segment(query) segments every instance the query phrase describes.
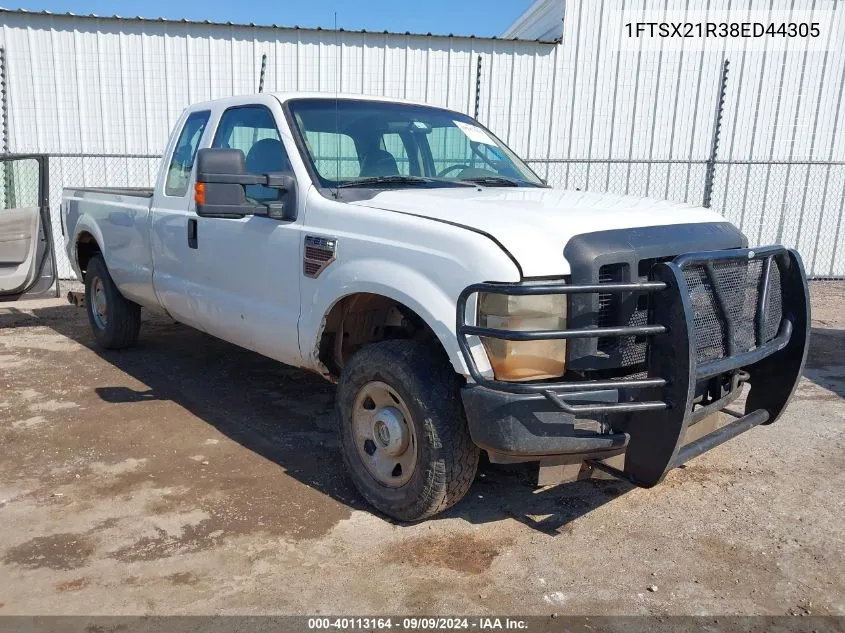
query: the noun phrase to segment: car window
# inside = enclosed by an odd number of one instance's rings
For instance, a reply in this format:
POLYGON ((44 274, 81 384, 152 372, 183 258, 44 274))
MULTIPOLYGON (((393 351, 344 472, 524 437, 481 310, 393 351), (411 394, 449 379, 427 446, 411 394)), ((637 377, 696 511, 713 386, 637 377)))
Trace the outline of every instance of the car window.
MULTIPOLYGON (((244 153, 246 173, 261 174, 291 171, 290 164, 272 114, 268 109, 262 106, 244 106, 227 109, 222 116, 211 147, 239 149, 244 153)), ((280 195, 280 190, 262 185, 246 185, 245 190, 247 198, 261 202, 277 200, 280 195)))
POLYGON ((325 132, 306 130, 305 136, 307 148, 317 170, 323 177, 335 180, 359 176, 361 169, 359 157, 354 141, 350 135, 334 132, 325 132))
POLYGON ((201 111, 190 114, 186 120, 176 144, 167 173, 165 188, 165 195, 169 196, 180 197, 184 196, 187 192, 191 174, 198 147, 210 115, 210 111, 201 111))
POLYGON ((410 162, 406 148, 405 143, 402 138, 398 133, 387 133, 382 136, 381 149, 391 154, 396 162, 399 175, 411 175, 410 162))
POLYGON ((25 159, 11 160, 0 162, 0 215, 6 210, 39 206, 40 178, 40 169, 38 159, 25 159))
POLYGON ((355 186, 358 180, 363 185, 375 177, 392 187, 420 186, 420 181, 396 176, 418 176, 427 178, 427 186, 446 187, 487 180, 498 186, 543 186, 542 182, 530 168, 489 131, 464 114, 436 108, 411 104, 351 99, 314 99, 292 99, 286 105, 293 120, 293 130, 306 149, 303 156, 322 187, 355 186))
POLYGON ((457 164, 466 164, 474 168, 473 160, 475 160, 469 138, 457 127, 447 127, 433 127, 427 139, 432 154, 436 172, 441 174, 444 169, 457 164))

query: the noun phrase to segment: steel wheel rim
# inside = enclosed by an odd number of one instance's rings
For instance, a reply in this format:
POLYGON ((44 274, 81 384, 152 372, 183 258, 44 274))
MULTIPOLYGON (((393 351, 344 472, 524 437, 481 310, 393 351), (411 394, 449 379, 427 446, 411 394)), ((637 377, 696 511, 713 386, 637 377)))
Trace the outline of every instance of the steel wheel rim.
POLYGON ((353 439, 359 456, 368 473, 380 484, 392 488, 401 487, 409 481, 416 467, 418 448, 413 420, 408 408, 397 391, 385 383, 374 380, 364 385, 357 394, 352 413, 352 427, 353 439))
POLYGON ((92 303, 92 315, 97 326, 101 329, 105 329, 108 322, 108 308, 104 285, 100 277, 95 277, 92 283, 91 301, 92 303))

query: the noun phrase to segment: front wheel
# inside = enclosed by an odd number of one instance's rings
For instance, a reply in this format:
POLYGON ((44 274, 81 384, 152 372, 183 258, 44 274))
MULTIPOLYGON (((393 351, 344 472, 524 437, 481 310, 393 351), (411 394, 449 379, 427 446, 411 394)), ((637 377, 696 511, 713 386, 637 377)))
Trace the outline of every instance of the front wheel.
POLYGON ((458 378, 446 360, 417 341, 389 340, 366 346, 351 359, 340 378, 337 394, 337 405, 343 455, 352 480, 365 499, 383 513, 402 521, 418 521, 432 516, 454 505, 465 495, 474 480, 480 451, 471 441, 460 399, 458 378))
POLYGON ((119 349, 129 347, 136 343, 140 327, 140 306, 124 297, 114 283, 101 255, 95 255, 89 260, 85 278, 85 304, 93 334, 98 344, 105 349, 119 349))

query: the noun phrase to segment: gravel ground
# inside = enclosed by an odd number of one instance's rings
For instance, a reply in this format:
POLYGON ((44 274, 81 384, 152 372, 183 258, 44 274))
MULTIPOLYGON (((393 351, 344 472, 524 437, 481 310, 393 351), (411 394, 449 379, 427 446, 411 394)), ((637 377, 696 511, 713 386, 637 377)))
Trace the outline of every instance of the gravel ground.
POLYGON ((333 430, 333 387, 315 376, 289 368, 158 317, 146 316, 139 346, 123 352, 102 352, 93 347, 84 312, 54 299, 0 305, 0 614, 416 613, 613 614, 845 614, 845 284, 813 284, 814 330, 806 376, 784 418, 774 426, 757 428, 673 471, 662 485, 646 491, 618 481, 596 480, 537 490, 532 484, 537 468, 483 465, 467 499, 443 516, 417 526, 396 525, 369 512, 346 479, 333 430))

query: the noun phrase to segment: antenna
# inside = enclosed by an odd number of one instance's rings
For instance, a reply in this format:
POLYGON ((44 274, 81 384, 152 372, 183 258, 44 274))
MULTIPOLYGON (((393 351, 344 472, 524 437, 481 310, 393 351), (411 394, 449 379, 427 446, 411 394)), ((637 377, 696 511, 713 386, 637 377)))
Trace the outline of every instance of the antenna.
POLYGON ((339 199, 340 169, 341 171, 340 149, 341 147, 339 125, 339 98, 342 67, 341 69, 342 60, 337 19, 337 13, 335 10, 334 15, 334 23, 335 37, 337 56, 336 72, 335 99, 335 104, 336 156, 336 184, 335 199, 339 199))
POLYGON ((266 53, 262 54, 262 55, 260 72, 258 90, 259 93, 262 93, 264 88, 265 76, 267 57, 266 53))

